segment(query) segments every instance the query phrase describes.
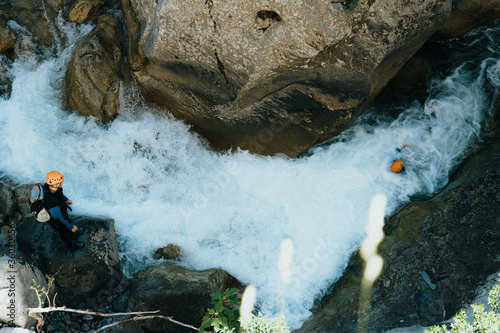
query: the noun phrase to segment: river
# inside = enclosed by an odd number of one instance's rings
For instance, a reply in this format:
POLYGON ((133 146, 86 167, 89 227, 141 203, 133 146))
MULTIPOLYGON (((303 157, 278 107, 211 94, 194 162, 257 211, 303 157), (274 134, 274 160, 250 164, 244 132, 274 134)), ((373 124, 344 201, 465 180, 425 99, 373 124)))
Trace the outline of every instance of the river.
MULTIPOLYGON (((157 262, 151 256, 157 248, 173 243, 181 247, 180 264, 193 269, 222 268, 243 282, 257 286, 257 306, 264 314, 273 315, 281 301, 287 322, 296 329, 310 316, 314 302, 342 273, 351 254, 358 249, 365 235, 368 207, 374 195, 381 193, 387 197, 386 216, 415 199, 430 197, 446 185, 451 173, 467 155, 471 148, 481 143, 482 132, 494 121, 491 101, 485 91, 485 82, 499 89, 500 83, 500 25, 498 20, 442 47, 453 50, 446 67, 441 69, 429 80, 424 98, 418 98, 402 105, 377 104, 342 135, 311 149, 301 158, 255 156, 245 151, 234 153, 218 153, 210 150, 204 140, 190 130, 188 125, 164 114, 143 101, 136 87, 130 83, 121 83, 119 117, 111 123, 103 125, 65 109, 61 103, 65 72, 76 42, 89 32, 93 26, 60 23, 69 43, 60 43, 56 52, 32 52, 28 46, 18 50, 16 61, 10 65, 14 79, 10 99, 0 99, 0 176, 7 176, 20 183, 43 182, 47 171, 58 170, 65 175, 64 192, 73 202, 74 214, 114 217, 124 273, 130 275, 157 262), (292 280, 287 284, 282 284, 277 264, 283 239, 289 239, 293 242, 292 280), (405 173, 393 174, 388 168, 394 159, 405 160, 405 173), (395 151, 404 144, 409 144, 400 154, 395 151)), ((18 43, 30 46, 31 38, 25 34, 18 43)), ((14 22, 8 22, 20 34, 23 30, 14 22)))

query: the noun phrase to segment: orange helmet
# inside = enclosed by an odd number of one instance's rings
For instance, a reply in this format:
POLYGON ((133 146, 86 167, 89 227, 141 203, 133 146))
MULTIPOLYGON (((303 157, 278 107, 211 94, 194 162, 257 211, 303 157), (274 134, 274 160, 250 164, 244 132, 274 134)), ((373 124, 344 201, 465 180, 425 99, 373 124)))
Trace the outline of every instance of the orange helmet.
POLYGON ((398 173, 402 171, 404 166, 404 165, 403 161, 399 160, 397 160, 391 164, 391 169, 394 173, 398 173))
POLYGON ((64 180, 64 176, 58 171, 51 171, 47 173, 46 178, 46 183, 50 185, 52 185, 63 182, 64 180))

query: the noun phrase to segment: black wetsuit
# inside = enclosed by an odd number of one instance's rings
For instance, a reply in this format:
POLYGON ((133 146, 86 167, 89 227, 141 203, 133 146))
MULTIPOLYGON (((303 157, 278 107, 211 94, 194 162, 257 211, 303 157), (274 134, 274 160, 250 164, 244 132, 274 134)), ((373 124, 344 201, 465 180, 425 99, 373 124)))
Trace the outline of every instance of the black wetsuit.
POLYGON ((51 217, 48 224, 58 232, 65 243, 69 245, 73 245, 73 231, 72 233, 73 224, 70 223, 68 212, 68 208, 71 209, 67 204, 68 197, 64 196, 63 191, 61 187, 57 189, 56 193, 51 192, 48 184, 43 184, 44 198, 44 204, 45 208, 49 213, 51 217))

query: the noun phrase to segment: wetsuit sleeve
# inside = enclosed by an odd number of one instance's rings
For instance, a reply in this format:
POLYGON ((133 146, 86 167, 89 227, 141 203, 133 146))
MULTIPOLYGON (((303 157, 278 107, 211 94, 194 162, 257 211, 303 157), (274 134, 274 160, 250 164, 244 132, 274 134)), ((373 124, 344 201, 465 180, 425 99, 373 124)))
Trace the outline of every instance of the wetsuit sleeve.
POLYGON ((62 213, 59 206, 54 206, 56 207, 51 208, 48 210, 50 214, 54 219, 58 219, 64 223, 67 228, 71 230, 73 227, 73 225, 63 217, 62 213))

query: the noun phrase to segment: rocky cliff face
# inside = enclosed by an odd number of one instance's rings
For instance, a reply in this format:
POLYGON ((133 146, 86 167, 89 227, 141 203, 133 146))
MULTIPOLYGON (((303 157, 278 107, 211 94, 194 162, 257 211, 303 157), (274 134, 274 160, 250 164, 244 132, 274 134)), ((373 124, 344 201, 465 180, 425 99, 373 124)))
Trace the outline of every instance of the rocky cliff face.
POLYGON ((452 0, 443 1, 433 0, 418 1, 366 0, 340 2, 322 1, 263 2, 257 1, 154 1, 122 0, 130 35, 130 61, 134 76, 148 99, 171 110, 176 116, 186 120, 193 125, 194 129, 222 148, 238 147, 262 154, 284 153, 296 157, 314 144, 336 135, 352 124, 399 69, 449 17, 454 5, 452 0))

